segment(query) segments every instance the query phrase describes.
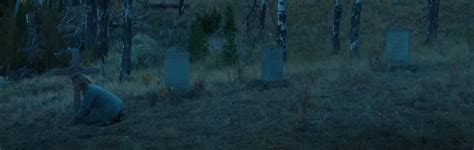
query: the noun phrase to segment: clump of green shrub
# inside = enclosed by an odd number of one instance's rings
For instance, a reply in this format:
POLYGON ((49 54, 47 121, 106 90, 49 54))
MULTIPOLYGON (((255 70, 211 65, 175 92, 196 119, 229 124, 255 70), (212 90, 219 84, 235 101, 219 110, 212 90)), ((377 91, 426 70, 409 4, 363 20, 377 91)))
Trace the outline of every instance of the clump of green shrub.
POLYGON ((200 60, 208 54, 208 38, 205 34, 203 24, 198 18, 192 26, 191 29, 188 48, 188 52, 190 53, 190 61, 193 62, 200 60))
POLYGON ((190 58, 191 62, 199 61, 203 58, 208 55, 208 42, 209 36, 215 33, 219 28, 219 27, 222 17, 219 11, 215 8, 214 7, 211 11, 200 14, 196 16, 196 20, 195 21, 191 27, 190 37, 188 43, 188 50, 191 56, 190 58))
POLYGON ((3 66, 5 71, 2 75, 11 74, 16 70, 25 66, 28 66, 35 73, 41 73, 53 68, 66 66, 69 61, 67 53, 57 53, 66 48, 66 44, 67 42, 62 33, 59 33, 56 28, 63 14, 55 11, 48 7, 38 8, 31 7, 31 5, 27 2, 22 3, 21 9, 16 16, 12 13, 14 9, 14 1, 5 2, 0 4, 0 31, 0 46, 0 66, 3 66), (35 9, 41 9, 41 11, 37 11, 36 23, 37 31, 36 37, 37 43, 37 47, 33 47, 26 41, 29 41, 27 34, 28 31, 25 18, 26 14, 35 11, 35 9))
POLYGON ((25 29, 17 26, 17 22, 16 17, 12 15, 14 3, 13 1, 2 1, 0 4, 0 45, 0 66, 4 70, 2 75, 6 75, 6 73, 10 70, 19 68, 23 66, 26 59, 26 56, 21 52, 21 48, 23 43, 25 29))
POLYGON ((238 64, 239 62, 239 58, 238 58, 236 42, 235 43, 237 28, 235 22, 233 10, 232 6, 228 5, 227 5, 225 9, 224 16, 225 14, 224 34, 225 42, 223 54, 223 60, 224 64, 228 66, 232 66, 238 64))
POLYGON ((222 17, 219 11, 215 8, 214 8, 209 12, 205 12, 204 14, 198 15, 197 20, 198 20, 202 23, 203 27, 203 30, 206 35, 210 35, 214 33, 218 30, 222 17))
POLYGON ((38 33, 38 44, 37 55, 32 57, 33 64, 37 70, 36 71, 40 73, 49 70, 53 68, 62 67, 69 65, 69 53, 64 51, 67 47, 67 40, 62 33, 57 32, 57 27, 62 17, 62 13, 58 13, 57 11, 50 8, 45 8, 39 16, 38 18, 41 20, 41 24, 39 26, 40 29, 38 33))
MULTIPOLYGON (((192 25, 191 30, 189 42, 188 49, 191 55, 191 61, 197 61, 205 57, 208 53, 208 39, 210 35, 216 32, 219 28, 220 23, 222 19, 221 13, 214 8, 213 10, 208 13, 207 12, 203 14, 197 16, 196 22, 192 25)), ((236 42, 236 36, 237 28, 235 23, 235 19, 233 9, 231 5, 227 5, 224 11, 224 36, 225 42, 223 54, 222 56, 223 62, 226 66, 232 66, 238 64, 238 58, 236 42)))

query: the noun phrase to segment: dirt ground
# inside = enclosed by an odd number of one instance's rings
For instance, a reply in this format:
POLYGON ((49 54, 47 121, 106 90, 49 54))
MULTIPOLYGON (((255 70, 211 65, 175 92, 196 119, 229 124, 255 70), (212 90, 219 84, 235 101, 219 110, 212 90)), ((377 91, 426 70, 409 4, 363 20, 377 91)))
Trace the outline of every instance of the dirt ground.
MULTIPOLYGON (((71 114, 44 113, 28 125, 19 123, 2 127, 0 147, 4 149, 381 149, 471 149, 474 145, 474 119, 472 119, 474 92, 469 89, 471 83, 461 83, 457 85, 445 85, 443 75, 434 68, 430 70, 358 73, 345 70, 322 71, 318 74, 297 74, 289 76, 289 84, 287 88, 281 87, 263 89, 249 82, 234 82, 226 84, 212 85, 215 89, 208 89, 198 98, 184 98, 173 96, 163 98, 136 99, 132 98, 124 99, 126 118, 123 122, 105 127, 90 127, 82 125, 71 127, 65 125, 71 114)), ((1 117, 8 117, 4 111, 1 117)))

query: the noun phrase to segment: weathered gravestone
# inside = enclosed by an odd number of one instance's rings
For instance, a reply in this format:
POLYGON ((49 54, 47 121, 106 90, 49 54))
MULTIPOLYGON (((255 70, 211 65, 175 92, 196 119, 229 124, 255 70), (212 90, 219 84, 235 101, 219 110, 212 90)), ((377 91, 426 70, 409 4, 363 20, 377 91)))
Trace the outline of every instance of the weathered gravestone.
POLYGON ((185 52, 170 52, 165 55, 165 67, 164 65, 165 73, 165 82, 166 86, 171 87, 178 93, 176 94, 185 94, 190 91, 189 90, 189 85, 190 87, 189 80, 189 54, 185 52))
POLYGON ((262 56, 261 60, 262 66, 261 70, 262 69, 261 75, 262 81, 266 82, 270 82, 279 81, 283 80, 283 69, 284 65, 283 56, 283 48, 281 47, 265 47, 267 48, 263 48, 261 56, 262 56))
POLYGON ((253 87, 257 87, 263 89, 279 88, 288 86, 288 81, 284 79, 283 75, 284 69, 284 52, 283 48, 278 46, 279 47, 265 47, 262 49, 261 58, 261 80, 256 81, 247 86, 253 87))
MULTIPOLYGON (((63 69, 55 69, 51 72, 55 75, 65 75, 70 76, 78 73, 87 74, 95 74, 99 73, 99 69, 95 68, 85 68, 80 66, 80 58, 79 49, 75 48, 72 48, 68 50, 71 52, 72 59, 71 60, 71 66, 67 68, 63 69)), ((74 109, 76 113, 79 110, 81 101, 80 99, 81 97, 80 92, 72 90, 74 91, 74 109)))
POLYGON ((405 68, 409 67, 410 63, 410 57, 411 31, 407 29, 400 27, 392 27, 388 32, 386 40, 386 58, 388 62, 387 63, 391 69, 405 68))

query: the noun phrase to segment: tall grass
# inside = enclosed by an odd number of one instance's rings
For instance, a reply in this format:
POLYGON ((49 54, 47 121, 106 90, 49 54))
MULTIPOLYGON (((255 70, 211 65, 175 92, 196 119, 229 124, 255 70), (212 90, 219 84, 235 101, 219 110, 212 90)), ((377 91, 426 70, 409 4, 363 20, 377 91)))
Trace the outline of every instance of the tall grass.
MULTIPOLYGON (((265 90, 249 87, 247 83, 260 78, 260 50, 263 46, 273 42, 275 27, 269 16, 265 30, 252 33, 241 32, 236 34, 237 47, 249 52, 243 63, 244 82, 233 82, 238 77, 220 64, 221 55, 212 53, 204 59, 191 65, 191 82, 204 85, 207 94, 195 99, 185 99, 177 98, 172 101, 156 101, 156 105, 150 105, 149 101, 159 99, 157 93, 162 89, 163 69, 160 61, 146 56, 162 57, 161 53, 169 51, 171 47, 185 47, 187 33, 193 19, 186 17, 178 19, 174 16, 161 15, 149 20, 164 31, 180 31, 169 35, 180 42, 169 42, 152 33, 136 34, 133 41, 136 56, 147 57, 141 66, 136 62, 130 82, 119 83, 118 79, 120 60, 120 41, 111 41, 111 54, 104 64, 95 64, 101 68, 102 74, 92 76, 97 82, 123 98, 129 118, 119 125, 102 129, 64 129, 60 127, 68 121, 72 111, 72 94, 69 79, 64 77, 48 77, 40 76, 4 87, 0 92, 0 127, 12 130, 0 132, 0 137, 9 135, 17 140, 0 141, 0 147, 22 147, 14 144, 25 143, 21 129, 50 126, 55 129, 52 137, 71 138, 62 143, 55 143, 53 147, 65 146, 80 141, 85 143, 87 147, 106 147, 114 144, 136 149, 172 147, 233 148, 237 147, 254 148, 294 148, 298 146, 329 148, 378 148, 382 147, 396 149, 469 148, 474 141, 472 111, 474 94, 471 89, 474 82, 472 43, 468 42, 470 38, 459 33, 473 33, 461 22, 473 22, 472 0, 456 0, 448 4, 440 4, 440 27, 437 41, 432 45, 423 45, 426 30, 425 11, 425 1, 399 0, 397 4, 388 0, 363 1, 361 27, 361 60, 348 60, 351 4, 347 0, 343 12, 341 39, 343 53, 331 57, 330 31, 333 3, 325 0, 294 0, 289 2, 289 34, 288 44, 289 60, 285 67, 285 76, 290 82, 289 88, 265 90), (374 71, 372 58, 379 57, 384 62, 385 38, 387 29, 395 25, 400 25, 412 29, 412 63, 419 68, 415 72, 405 71, 392 72, 374 71), (108 143, 70 135, 89 130, 99 132, 94 135, 108 143), (294 124, 303 120, 308 124, 302 127, 294 124), (183 27, 174 25, 182 23, 183 27), (179 20, 171 23, 166 21, 179 20)), ((188 1, 193 7, 185 14, 189 15, 216 7, 222 9, 228 2, 234 6, 238 31, 246 27, 241 21, 250 9, 251 1, 209 0, 188 1)), ((42 135, 46 132, 30 129, 31 135, 42 135)), ((275 1, 270 0, 270 6, 276 6, 275 1)), ((277 15, 272 7, 270 15, 277 15)), ((25 144, 26 149, 33 146, 25 144)))

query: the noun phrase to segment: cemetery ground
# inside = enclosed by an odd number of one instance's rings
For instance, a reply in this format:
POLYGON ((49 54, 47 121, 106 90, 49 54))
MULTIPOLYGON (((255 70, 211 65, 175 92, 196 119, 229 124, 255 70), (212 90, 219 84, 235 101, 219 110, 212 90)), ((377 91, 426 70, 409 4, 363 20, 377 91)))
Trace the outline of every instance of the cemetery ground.
MULTIPOLYGON (((247 36, 239 33, 239 46, 248 51, 240 72, 220 65, 218 53, 212 53, 204 60, 191 65, 190 76, 195 97, 184 97, 174 96, 161 86, 163 82, 163 66, 160 60, 160 54, 155 51, 157 46, 164 50, 170 39, 179 41, 181 37, 169 36, 165 31, 160 34, 164 41, 157 41, 147 35, 139 33, 134 36, 132 52, 140 50, 146 58, 143 64, 135 62, 131 80, 122 83, 118 80, 120 61, 120 41, 114 40, 110 43, 112 52, 104 64, 98 63, 94 66, 101 68, 101 74, 90 75, 96 82, 115 93, 123 99, 126 117, 124 121, 106 127, 66 126, 73 112, 73 96, 69 78, 41 75, 0 88, 0 149, 372 149, 472 149, 474 145, 474 59, 474 50, 463 34, 470 31, 454 21, 463 18, 449 17, 449 13, 460 13, 453 8, 461 8, 462 2, 441 9, 452 11, 441 16, 443 30, 439 34, 439 40, 431 45, 423 45, 424 24, 413 21, 425 16, 415 11, 407 1, 402 1, 401 8, 387 12, 404 12, 399 21, 414 30, 411 52, 411 63, 415 66, 409 70, 388 71, 384 64, 385 32, 391 24, 386 21, 391 16, 378 16, 376 12, 385 10, 369 4, 362 29, 361 59, 348 59, 348 49, 344 47, 338 55, 331 55, 329 32, 331 23, 318 22, 325 18, 308 19, 299 11, 289 15, 289 58, 284 71, 284 76, 289 82, 288 87, 264 88, 255 85, 253 81, 260 79, 260 51, 265 40, 259 41, 263 35, 247 36)), ((308 4, 300 10, 309 10, 314 6, 308 4)), ((183 30, 178 30, 172 34, 185 34, 183 30)), ((341 43, 348 43, 348 39, 343 39, 341 43)), ((342 33, 348 33, 348 29, 344 29, 342 33)), ((421 9, 422 3, 415 6, 421 9)), ((346 14, 345 25, 349 18, 346 14)), ((311 10, 315 13, 323 10, 311 10)))
MULTIPOLYGON (((59 77, 40 77, 22 82, 2 89, 0 135, 2 148, 35 149, 92 149, 96 148, 117 149, 192 149, 223 149, 236 148, 253 149, 322 148, 355 148, 384 147, 390 149, 420 148, 435 149, 467 148, 474 146, 473 91, 474 78, 472 52, 465 51, 465 47, 451 47, 449 52, 443 51, 450 42, 442 42, 438 48, 422 49, 414 56, 418 64, 425 64, 416 71, 382 72, 371 70, 368 61, 344 61, 344 57, 338 56, 307 60, 290 59, 285 74, 290 83, 288 88, 261 89, 246 82, 259 78, 254 72, 259 72, 259 65, 254 65, 244 68, 245 80, 241 82, 234 80, 236 76, 215 68, 204 68, 205 64, 193 65, 191 71, 191 80, 204 87, 197 98, 182 98, 171 96, 157 88, 160 73, 153 68, 136 71, 134 77, 130 82, 120 83, 115 78, 113 69, 106 69, 108 74, 91 76, 98 82, 124 99, 126 118, 123 122, 106 127, 66 126, 73 110, 72 95, 67 79, 59 77)), ((108 60, 111 64, 116 60, 108 60)), ((119 67, 117 62, 113 68, 119 67)))

